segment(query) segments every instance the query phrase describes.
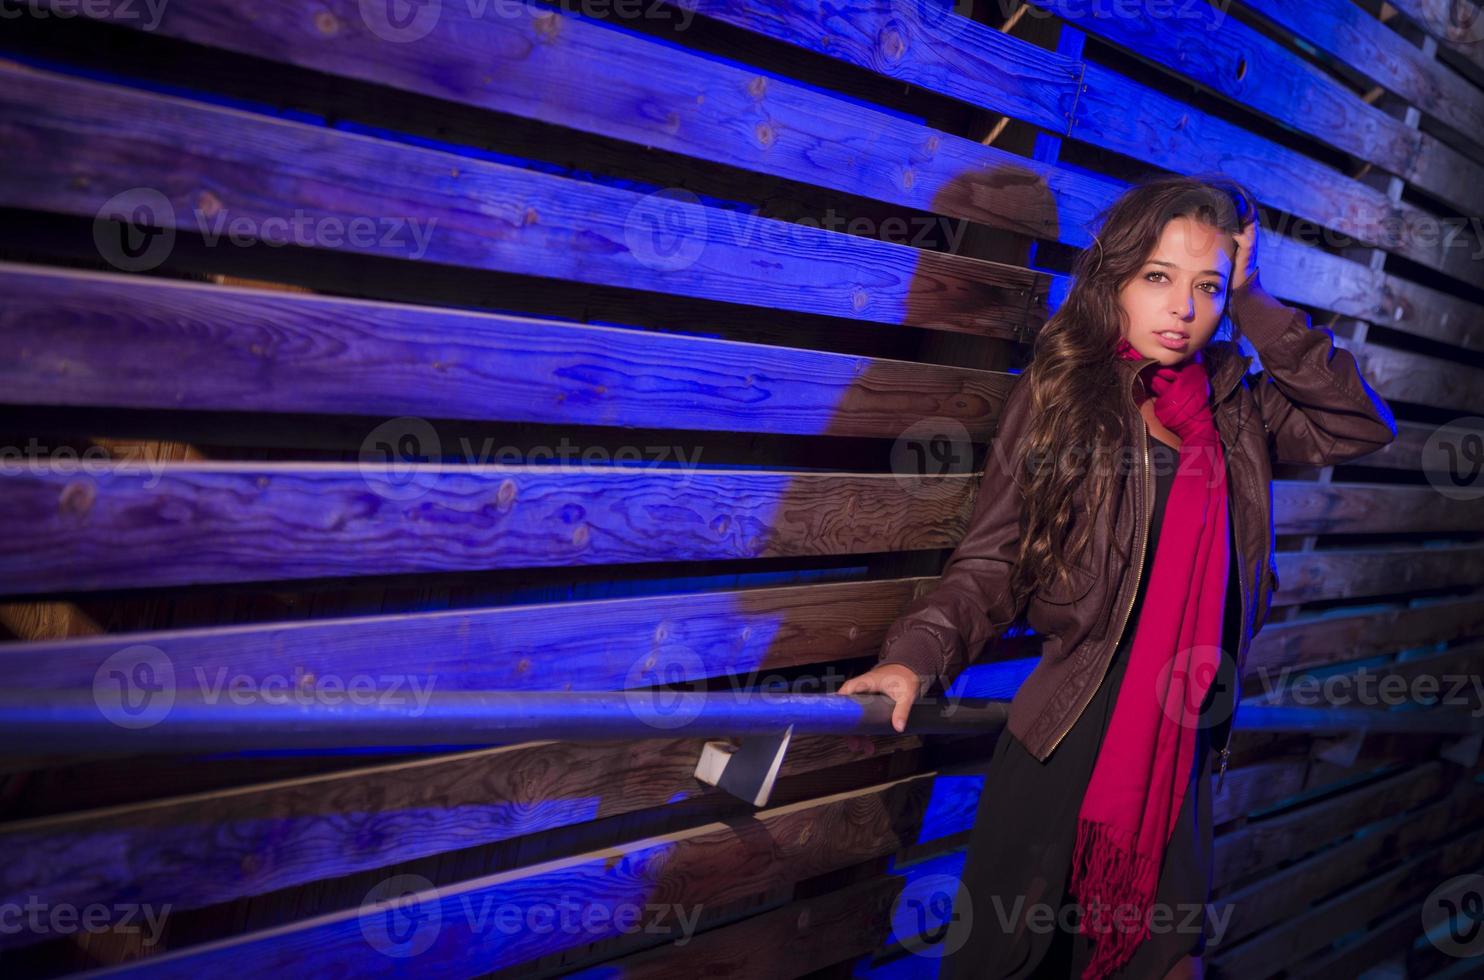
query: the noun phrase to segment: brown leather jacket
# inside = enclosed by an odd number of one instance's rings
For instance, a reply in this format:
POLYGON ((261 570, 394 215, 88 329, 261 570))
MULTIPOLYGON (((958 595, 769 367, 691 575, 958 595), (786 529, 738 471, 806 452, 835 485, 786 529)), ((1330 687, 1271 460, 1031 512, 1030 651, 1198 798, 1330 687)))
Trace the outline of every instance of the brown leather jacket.
MULTIPOLYGON (((1232 341, 1215 341, 1205 347, 1217 427, 1227 463, 1230 518, 1238 551, 1242 628, 1235 660, 1239 678, 1252 640, 1266 620, 1278 579, 1273 559, 1272 462, 1322 466, 1357 459, 1393 441, 1396 426, 1390 408, 1366 383, 1352 354, 1334 345, 1331 331, 1313 328, 1304 311, 1282 304, 1263 289, 1256 273, 1230 296, 1230 316, 1257 351, 1264 370, 1248 377, 1251 361, 1232 341)), ((1136 461, 1093 528, 1093 567, 1077 567, 1068 582, 1033 594, 1024 609, 1025 620, 1042 639, 1041 658, 1010 704, 1007 728, 1036 758, 1045 761, 1094 695, 1124 631, 1142 572, 1153 502, 1147 426, 1136 409, 1127 421, 1136 461), (1133 560, 1125 563, 1111 543, 1115 534, 1133 560)), ((1018 618, 1007 587, 1020 533, 1019 523, 1024 497, 1012 474, 1023 455, 1021 436, 1030 422, 1029 388, 1020 376, 1010 388, 967 529, 932 590, 911 603, 886 633, 878 663, 900 663, 946 688, 984 647, 1018 618)), ((1155 359, 1119 360, 1127 384, 1142 384, 1137 372, 1155 359)), ((1232 719, 1227 718, 1211 742, 1221 746, 1224 773, 1232 719)))

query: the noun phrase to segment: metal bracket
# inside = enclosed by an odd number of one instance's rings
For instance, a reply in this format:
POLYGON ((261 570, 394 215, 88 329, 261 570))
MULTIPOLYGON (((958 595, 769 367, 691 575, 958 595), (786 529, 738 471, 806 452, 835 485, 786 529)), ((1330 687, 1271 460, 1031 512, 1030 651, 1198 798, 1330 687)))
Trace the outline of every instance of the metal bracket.
POLYGON ((1458 739, 1445 742, 1439 751, 1440 757, 1458 764, 1467 768, 1472 768, 1477 764, 1480 754, 1481 746, 1484 746, 1484 732, 1478 732, 1458 739))
POLYGON ((1347 768, 1354 765, 1365 739, 1365 731, 1359 730, 1336 737, 1315 739, 1312 753, 1313 757, 1332 764, 1347 768))
POLYGON ((723 741, 709 741, 705 743, 695 771, 698 780, 728 792, 759 807, 767 804, 795 727, 791 725, 781 733, 753 735, 741 739, 737 746, 723 741))

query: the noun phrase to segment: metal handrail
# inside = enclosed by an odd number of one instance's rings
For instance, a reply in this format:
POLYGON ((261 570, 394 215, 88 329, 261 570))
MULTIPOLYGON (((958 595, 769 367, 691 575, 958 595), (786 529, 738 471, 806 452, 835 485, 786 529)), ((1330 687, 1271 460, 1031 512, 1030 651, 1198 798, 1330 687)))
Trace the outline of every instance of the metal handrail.
MULTIPOLYGON (((0 736, 13 752, 119 754, 298 748, 335 748, 487 745, 550 739, 628 739, 674 737, 722 737, 781 733, 792 727, 793 734, 896 734, 890 723, 893 702, 885 696, 759 692, 687 692, 647 689, 616 692, 472 691, 429 693, 424 702, 366 703, 283 700, 236 703, 224 693, 209 699, 197 694, 178 695, 134 713, 87 691, 0 690, 0 736)), ((1001 729, 1008 715, 1009 702, 967 698, 919 702, 910 710, 908 731, 915 734, 982 733, 1001 729)))
POLYGON ((1468 735, 1484 731, 1484 718, 1474 716, 1471 712, 1449 708, 1427 708, 1423 710, 1396 711, 1369 707, 1316 707, 1242 702, 1237 728, 1256 731, 1325 734, 1354 734, 1358 732, 1468 735))
MULTIPOLYGON (((751 691, 700 692, 642 689, 616 692, 490 691, 427 692, 423 699, 326 702, 321 699, 256 699, 242 704, 221 692, 211 699, 194 691, 133 708, 86 691, 47 689, 0 690, 0 737, 13 753, 133 754, 272 749, 477 746, 552 739, 585 740, 690 737, 717 738, 780 733, 792 727, 792 734, 896 734, 890 723, 893 704, 886 696, 751 691)), ((1344 734, 1394 732, 1466 735, 1484 731, 1484 719, 1457 710, 1395 711, 1361 708, 1274 705, 1244 701, 1235 726, 1251 731, 1344 734)), ((909 734, 985 734, 1003 729, 1009 714, 1009 700, 928 696, 912 706, 906 730, 909 734)))

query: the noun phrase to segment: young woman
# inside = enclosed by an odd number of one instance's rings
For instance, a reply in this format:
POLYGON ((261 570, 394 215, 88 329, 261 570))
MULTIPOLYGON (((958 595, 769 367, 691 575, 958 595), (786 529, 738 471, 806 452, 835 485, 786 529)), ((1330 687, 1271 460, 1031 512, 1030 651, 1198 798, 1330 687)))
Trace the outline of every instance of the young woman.
POLYGON ((989 640, 1022 621, 1043 638, 1041 657, 1015 696, 987 773, 940 974, 946 977, 1200 977, 1202 952, 1221 927, 1207 909, 1211 878, 1212 759, 1218 749, 1224 775, 1238 680, 1252 638, 1265 621, 1277 577, 1272 557, 1271 470, 1273 461, 1325 465, 1362 457, 1396 438, 1392 415, 1330 333, 1265 292, 1258 279, 1256 204, 1248 192, 1225 177, 1158 177, 1131 187, 1102 214, 1094 244, 1078 256, 1067 300, 1036 336, 1031 363, 1010 388, 968 527, 933 591, 912 603, 887 632, 877 666, 840 687, 840 694, 881 693, 894 698, 894 727, 903 731, 911 705, 937 684, 946 688, 989 640), (1257 351, 1262 371, 1249 376, 1240 335, 1257 351))

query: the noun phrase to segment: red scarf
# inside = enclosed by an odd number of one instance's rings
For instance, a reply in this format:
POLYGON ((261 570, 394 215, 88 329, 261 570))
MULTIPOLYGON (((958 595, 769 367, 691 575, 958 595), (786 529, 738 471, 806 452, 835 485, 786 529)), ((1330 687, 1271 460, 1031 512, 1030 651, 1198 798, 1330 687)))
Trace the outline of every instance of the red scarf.
MULTIPOLYGON (((1140 942, 1149 936, 1149 918, 1165 853, 1189 785, 1198 735, 1198 712, 1218 666, 1228 571, 1227 490, 1224 457, 1209 405, 1210 386, 1205 358, 1199 353, 1172 367, 1155 366, 1149 384, 1157 419, 1180 438, 1179 463, 1170 490, 1121 688, 1080 810, 1069 890, 1083 906, 1083 928, 1095 948, 1082 980, 1107 977, 1126 964, 1140 942)), ((1142 356, 1122 340, 1116 355, 1138 360, 1142 356)))

